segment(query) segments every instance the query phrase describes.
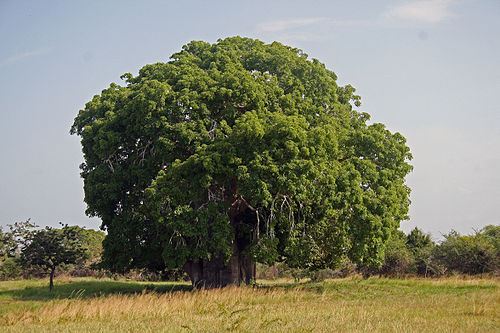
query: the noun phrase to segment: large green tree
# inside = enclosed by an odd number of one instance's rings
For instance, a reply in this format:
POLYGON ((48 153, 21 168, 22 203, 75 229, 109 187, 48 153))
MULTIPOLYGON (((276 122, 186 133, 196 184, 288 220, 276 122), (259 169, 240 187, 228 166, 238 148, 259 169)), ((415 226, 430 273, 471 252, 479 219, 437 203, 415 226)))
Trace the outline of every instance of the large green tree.
POLYGON ((217 286, 250 282, 255 276, 255 262, 286 261, 291 267, 316 268, 337 266, 346 258, 358 263, 377 265, 383 257, 384 247, 389 236, 408 215, 409 191, 404 178, 412 168, 407 161, 412 158, 403 136, 389 131, 381 124, 368 124, 369 115, 354 110, 360 103, 353 87, 336 85, 337 76, 316 59, 311 60, 300 50, 275 42, 271 44, 248 38, 232 37, 213 44, 195 41, 188 44, 168 62, 147 65, 135 76, 124 74, 125 86, 113 84, 94 97, 76 117, 70 133, 80 135, 85 161, 81 166, 88 215, 99 217, 108 233, 104 243, 103 261, 113 271, 123 271, 134 267, 156 269, 182 267, 188 272, 194 285, 217 286))

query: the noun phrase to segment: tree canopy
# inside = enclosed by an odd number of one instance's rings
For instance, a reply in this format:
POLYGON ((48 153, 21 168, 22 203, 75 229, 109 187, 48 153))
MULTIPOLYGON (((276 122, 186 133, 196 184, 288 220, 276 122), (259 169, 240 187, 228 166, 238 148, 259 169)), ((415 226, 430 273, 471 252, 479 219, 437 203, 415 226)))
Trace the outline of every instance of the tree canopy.
POLYGON ((356 263, 378 265, 383 257, 385 243, 391 234, 407 216, 410 190, 405 184, 405 177, 412 168, 407 162, 412 158, 404 137, 398 133, 392 133, 382 124, 369 124, 369 115, 352 109, 361 103, 353 87, 336 85, 337 76, 316 59, 309 60, 304 51, 277 43, 266 44, 256 39, 233 37, 213 43, 194 41, 186 45, 167 62, 143 66, 138 75, 124 74, 125 86, 113 83, 90 101, 75 119, 70 133, 80 135, 85 162, 81 166, 88 215, 99 217, 108 233, 104 242, 104 261, 111 270, 122 271, 135 267, 157 269, 185 267, 194 283, 202 282, 214 285, 248 282, 254 277, 252 263, 284 261, 292 267, 311 268, 334 267, 347 258, 356 263))

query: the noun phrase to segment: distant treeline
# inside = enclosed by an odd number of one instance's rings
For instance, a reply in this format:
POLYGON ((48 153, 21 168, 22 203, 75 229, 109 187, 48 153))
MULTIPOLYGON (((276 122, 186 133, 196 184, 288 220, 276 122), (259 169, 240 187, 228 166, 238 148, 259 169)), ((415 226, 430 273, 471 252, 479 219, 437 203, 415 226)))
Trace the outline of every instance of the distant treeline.
POLYGON ((52 280, 54 275, 63 273, 75 276, 93 276, 97 274, 102 251, 102 243, 105 237, 105 232, 87 229, 76 226, 61 225, 61 229, 48 227, 40 228, 28 220, 24 222, 18 222, 7 226, 6 230, 0 228, 0 279, 6 279, 38 277, 50 275, 52 280))
POLYGON ((400 231, 395 233, 388 244, 382 266, 377 269, 366 268, 368 274, 396 275, 407 274, 413 274, 421 276, 438 276, 450 274, 478 274, 498 272, 500 261, 500 226, 489 225, 471 235, 462 235, 455 231, 448 233, 440 243, 433 242, 429 234, 426 234, 416 227, 407 235, 400 231))
MULTIPOLYGON (((457 274, 500 274, 500 226, 489 225, 471 235, 462 235, 455 231, 445 235, 443 240, 437 243, 432 240, 430 235, 415 227, 408 235, 398 230, 391 237, 385 251, 385 258, 380 267, 372 267, 353 264, 347 261, 337 268, 318 270, 293 269, 279 263, 272 266, 258 265, 258 277, 264 278, 293 277, 297 279, 308 277, 314 280, 335 277, 343 277, 353 274, 362 274, 366 277, 373 275, 393 276, 404 276, 408 275, 428 277, 457 274)), ((11 224, 5 229, 0 229, 0 279, 8 279, 50 276, 61 274, 76 276, 112 276, 101 264, 102 242, 105 237, 105 232, 73 226, 62 225, 59 229, 48 227, 41 229, 28 221, 11 224)), ((144 271, 128 273, 132 277, 140 279, 181 279, 186 277, 184 272, 176 271, 152 272, 144 271)))
POLYGON ((448 233, 443 240, 437 243, 432 240, 430 235, 415 227, 408 235, 398 229, 391 237, 385 251, 385 257, 380 267, 372 267, 353 264, 346 260, 340 268, 317 270, 313 271, 292 269, 280 264, 269 266, 259 266, 259 276, 264 278, 291 277, 298 279, 308 277, 314 280, 321 280, 325 278, 342 277, 357 273, 365 276, 378 275, 394 277, 403 276, 409 276, 436 277, 445 275, 464 274, 472 275, 488 273, 500 274, 500 226, 489 225, 471 235, 462 235, 455 231, 448 233))

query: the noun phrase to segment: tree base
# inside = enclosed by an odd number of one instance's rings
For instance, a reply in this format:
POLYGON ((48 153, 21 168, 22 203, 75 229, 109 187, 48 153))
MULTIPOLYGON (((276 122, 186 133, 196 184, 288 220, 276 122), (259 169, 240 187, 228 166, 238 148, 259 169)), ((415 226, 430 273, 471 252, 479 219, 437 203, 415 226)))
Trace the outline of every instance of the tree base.
POLYGON ((187 261, 183 268, 188 274, 194 288, 203 288, 207 289, 224 287, 231 285, 239 285, 243 284, 247 285, 255 281, 256 273, 256 265, 248 256, 244 256, 238 253, 237 248, 233 245, 233 254, 226 265, 222 257, 210 260, 191 261, 187 261))

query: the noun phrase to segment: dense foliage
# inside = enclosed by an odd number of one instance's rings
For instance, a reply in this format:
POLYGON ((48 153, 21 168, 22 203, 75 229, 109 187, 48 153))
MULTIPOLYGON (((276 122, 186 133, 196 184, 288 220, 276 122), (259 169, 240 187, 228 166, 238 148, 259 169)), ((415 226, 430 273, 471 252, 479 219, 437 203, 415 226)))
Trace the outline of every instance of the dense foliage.
POLYGON ((311 60, 300 50, 277 43, 267 44, 257 40, 235 37, 214 43, 192 42, 171 57, 172 61, 144 66, 136 77, 125 73, 126 86, 112 85, 94 97, 76 117, 70 132, 81 136, 85 162, 81 165, 88 215, 100 217, 108 234, 104 242, 104 260, 111 270, 122 271, 135 267, 172 268, 190 264, 226 262, 238 255, 240 259, 271 263, 281 259, 296 267, 335 267, 347 258, 355 262, 376 265, 381 261, 385 244, 391 234, 408 215, 409 191, 404 178, 412 168, 407 162, 411 157, 403 135, 390 133, 382 124, 368 124, 369 115, 353 110, 352 103, 359 106, 359 98, 351 86, 340 87, 336 83, 337 76, 316 59, 311 60))

